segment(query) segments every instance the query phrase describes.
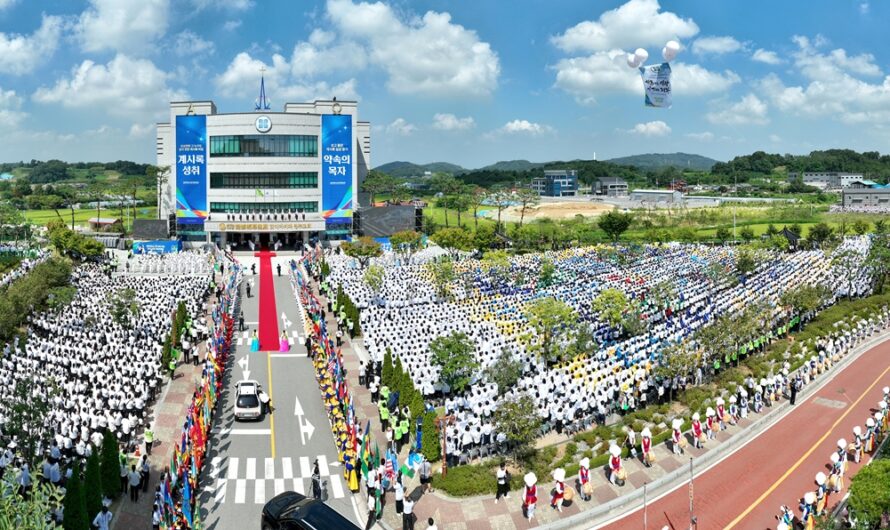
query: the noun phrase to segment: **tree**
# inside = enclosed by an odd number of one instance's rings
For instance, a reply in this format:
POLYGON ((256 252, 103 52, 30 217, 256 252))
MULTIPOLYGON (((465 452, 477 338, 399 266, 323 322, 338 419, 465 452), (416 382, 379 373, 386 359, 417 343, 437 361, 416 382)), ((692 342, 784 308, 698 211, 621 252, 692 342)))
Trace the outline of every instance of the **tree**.
POLYGON ((63 526, 65 530, 87 530, 90 526, 90 522, 87 514, 83 489, 80 474, 79 465, 76 465, 71 477, 66 484, 66 491, 64 499, 64 511, 63 526))
POLYGON ((721 244, 723 244, 732 237, 732 235, 729 229, 725 227, 719 227, 716 232, 716 237, 721 244))
POLYGON ((361 187, 363 191, 369 194, 369 201, 373 206, 375 195, 379 194, 390 193, 398 186, 398 181, 393 177, 385 173, 375 170, 370 170, 361 187))
POLYGON ((871 528, 878 528, 883 517, 890 513, 890 490, 887 486, 890 482, 890 459, 875 459, 870 465, 862 467, 852 478, 849 491, 849 505, 854 516, 871 528))
POLYGON ((474 229, 478 232, 479 228, 478 219, 478 209, 485 203, 488 192, 483 188, 479 186, 473 186, 471 185, 467 194, 468 200, 468 207, 473 211, 474 223, 474 229))
POLYGON ((560 339, 571 336, 578 323, 578 316, 575 310, 563 301, 548 296, 539 298, 527 303, 524 309, 524 315, 528 323, 530 331, 521 336, 530 352, 535 353, 548 362, 556 360, 562 355, 554 351, 554 346, 560 339))
POLYGON ((611 211, 600 216, 597 223, 600 229, 604 231, 613 242, 617 243, 620 237, 630 226, 633 220, 633 215, 629 213, 626 214, 615 211, 611 211))
POLYGON ((456 257, 458 252, 472 249, 472 242, 470 234, 464 229, 459 226, 454 228, 446 228, 438 231, 431 236, 432 241, 441 247, 447 250, 452 257, 456 257))
MULTIPOLYGON (((14 494, 0 494, 0 529, 57 530, 57 526, 47 520, 47 514, 53 512, 63 504, 63 496, 61 489, 38 479, 39 470, 34 471, 31 489, 27 498, 14 494)), ((7 492, 15 492, 19 487, 16 481, 17 475, 10 467, 0 480, 0 491, 7 492)))
POLYGON ((765 232, 766 235, 771 237, 776 235, 779 234, 779 231, 774 224, 769 224, 765 232))
POLYGON ((556 273, 556 268, 553 261, 546 257, 542 257, 540 262, 539 273, 539 282, 545 287, 550 285, 556 273))
POLYGON ((879 219, 874 222, 874 230, 875 234, 882 235, 887 233, 888 229, 887 222, 883 219, 879 219))
POLYGON ((883 232, 876 232, 864 263, 866 267, 870 270, 875 292, 879 293, 883 292, 883 288, 888 275, 890 275, 890 234, 883 232))
POLYGON ((450 295, 452 283, 456 277, 453 266, 453 262, 449 259, 445 260, 426 263, 426 271, 431 275, 431 279, 436 291, 438 298, 444 298, 450 295))
POLYGON ((490 224, 484 224, 481 226, 477 227, 473 235, 473 244, 474 248, 481 252, 484 252, 492 247, 496 241, 495 228, 490 224))
POLYGON ((852 229, 856 234, 861 236, 866 234, 869 230, 870 226, 869 222, 859 219, 854 221, 852 225, 852 229))
POLYGON ((340 247, 347 256, 354 258, 358 260, 362 268, 366 267, 372 258, 381 256, 383 252, 381 244, 369 236, 363 236, 352 241, 343 243, 340 247))
POLYGON ((820 223, 813 225, 809 228, 807 237, 812 244, 817 247, 821 247, 825 243, 833 237, 834 230, 830 226, 825 223, 820 223))
POLYGON ((100 469, 102 493, 106 497, 114 499, 121 493, 120 488, 120 470, 119 449, 117 439, 111 431, 106 431, 104 435, 102 445, 100 451, 100 469))
POLYGON ((38 458, 37 447, 40 442, 46 440, 51 433, 46 426, 46 418, 51 408, 52 401, 59 392, 56 381, 50 380, 49 392, 34 392, 37 387, 32 375, 28 375, 16 381, 12 390, 12 398, 9 402, 0 404, 0 409, 4 409, 8 420, 4 423, 3 432, 9 437, 18 439, 19 452, 33 470, 38 458))
POLYGON ((539 194, 535 191, 527 188, 524 188, 517 191, 515 195, 515 200, 519 203, 520 211, 520 217, 519 226, 521 227, 524 221, 524 217, 528 209, 533 207, 539 204, 541 199, 539 194))
POLYGON ((436 421, 437 417, 435 411, 428 411, 423 414, 421 449, 422 454, 431 462, 438 461, 441 457, 441 444, 436 425, 436 421))
POLYGON ((794 234, 799 237, 803 236, 802 235, 802 229, 801 225, 795 223, 788 226, 787 229, 794 234))
POLYGON ((533 399, 528 394, 524 393, 516 397, 506 400, 494 411, 494 424, 496 431, 505 435, 512 448, 512 453, 514 460, 520 460, 531 451, 531 445, 538 436, 542 421, 537 412, 533 399))
POLYGON ((99 457, 99 449, 95 447, 87 461, 84 483, 84 497, 87 516, 91 521, 101 509, 102 505, 102 493, 99 457))
POLYGON ((746 275, 754 271, 757 267, 757 263, 754 255, 751 251, 744 249, 737 251, 736 258, 736 262, 735 266, 737 274, 742 275, 746 275))
POLYGON ((503 211, 507 208, 514 204, 514 200, 510 191, 503 188, 494 188, 488 195, 486 201, 487 202, 495 207, 497 211, 497 216, 496 231, 503 231, 503 225, 501 219, 503 211))
POLYGON ((515 385, 523 373, 523 363, 514 358, 509 350, 505 348, 494 362, 485 369, 485 373, 488 379, 498 385, 498 393, 502 394, 515 385))
POLYGON ((450 387, 452 392, 456 394, 462 392, 474 378, 474 373, 479 369, 479 363, 474 356, 475 346, 469 338, 463 333, 454 332, 448 335, 438 337, 429 343, 430 363, 440 367, 442 380, 450 387))
POLYGON ((392 354, 390 348, 387 348, 384 354, 381 371, 381 380, 382 386, 385 386, 391 389, 393 388, 393 367, 392 354))
POLYGON ((421 234, 412 230, 405 230, 394 233, 390 238, 390 242, 394 251, 404 253, 410 263, 410 256, 419 248, 421 241, 421 234))
MULTIPOLYGON (((655 368, 655 374, 660 377, 666 380, 671 380, 676 377, 689 374, 692 370, 695 357, 684 343, 674 343, 661 351, 658 364, 655 368)), ((673 385, 668 385, 669 391, 669 401, 673 401, 673 385)))
POLYGON ((598 313, 599 318, 613 327, 618 327, 622 320, 622 316, 628 307, 628 301, 624 292, 613 288, 602 290, 599 294, 591 303, 591 308, 598 313))
POLYGON ((128 329, 139 313, 139 307, 136 301, 136 294, 134 290, 130 288, 125 288, 117 291, 109 296, 110 307, 109 312, 115 322, 128 329))
MULTIPOLYGON (((780 304, 789 308, 792 317, 810 313, 818 309, 827 299, 830 295, 830 291, 825 286, 821 285, 799 285, 783 292, 780 298, 780 304)), ((799 328, 802 327, 802 320, 799 324, 799 328)))
POLYGON ((379 265, 370 265, 365 271, 363 278, 364 282, 369 286, 375 295, 379 292, 383 285, 385 276, 385 272, 383 267, 379 265))

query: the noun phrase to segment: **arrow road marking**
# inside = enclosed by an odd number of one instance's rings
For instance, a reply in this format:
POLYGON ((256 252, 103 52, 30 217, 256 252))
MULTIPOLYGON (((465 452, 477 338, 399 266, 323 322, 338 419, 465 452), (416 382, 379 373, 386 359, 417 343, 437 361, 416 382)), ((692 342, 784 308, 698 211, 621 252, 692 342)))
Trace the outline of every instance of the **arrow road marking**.
POLYGON ((295 400, 295 416, 297 416, 300 429, 301 439, 301 443, 306 446, 310 440, 315 428, 304 415, 304 411, 297 396, 295 400))
POLYGON ((249 361, 249 355, 245 355, 245 356, 238 360, 237 363, 241 368, 243 373, 243 378, 241 379, 247 380, 250 378, 249 361))

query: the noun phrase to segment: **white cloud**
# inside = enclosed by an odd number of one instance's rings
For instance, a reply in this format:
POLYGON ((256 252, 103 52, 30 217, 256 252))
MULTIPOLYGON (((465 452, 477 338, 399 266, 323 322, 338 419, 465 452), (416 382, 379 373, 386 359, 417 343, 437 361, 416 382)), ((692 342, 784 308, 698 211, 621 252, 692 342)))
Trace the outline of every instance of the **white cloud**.
POLYGON ((869 2, 861 2, 859 5, 859 12, 862 14, 868 14, 870 10, 870 6, 869 2))
POLYGON ((677 63, 672 65, 672 88, 677 94, 688 95, 699 95, 724 92, 740 81, 740 77, 731 70, 726 70, 722 73, 708 70, 696 64, 677 63))
POLYGON ((782 141, 782 138, 779 136, 775 134, 770 134, 768 138, 769 138, 770 141, 774 143, 778 143, 782 141))
POLYGON ((310 101, 316 99, 328 99, 334 96, 345 100, 358 99, 355 79, 350 79, 335 85, 322 81, 308 80, 292 76, 292 69, 286 58, 279 54, 273 54, 271 65, 255 58, 246 52, 241 52, 234 58, 225 71, 213 80, 217 88, 223 95, 231 97, 255 96, 258 92, 260 72, 264 67, 267 93, 270 99, 281 98, 283 103, 285 99, 292 101, 310 101))
POLYGON ((658 0, 631 0, 617 8, 604 12, 597 21, 584 21, 568 29, 563 34, 550 38, 554 45, 566 52, 584 52, 603 51, 619 48, 632 48, 656 45, 660 48, 666 41, 676 38, 682 39, 691 37, 699 33, 699 28, 692 19, 684 19, 671 12, 661 12, 658 0))
POLYGON ((173 46, 173 50, 176 55, 182 57, 190 56, 193 57, 204 54, 213 54, 215 50, 215 46, 213 42, 206 40, 189 30, 185 30, 176 35, 173 46))
POLYGON ((239 28, 242 24, 242 20, 227 20, 223 25, 223 29, 227 31, 233 31, 239 28))
POLYGON ((4 90, 0 87, 0 127, 14 127, 21 123, 27 116, 27 113, 20 111, 22 103, 22 98, 18 96, 14 90, 4 90))
POLYGON ((330 46, 336 39, 336 34, 319 29, 315 29, 310 35, 308 41, 299 42, 294 48, 291 61, 292 72, 294 76, 313 76, 340 71, 356 71, 364 69, 366 65, 366 54, 364 49, 357 43, 347 40, 342 41, 330 46))
POLYGON ((465 130, 472 129, 475 125, 474 119, 471 117, 459 118, 453 114, 447 113, 438 113, 434 115, 432 128, 446 131, 465 130))
POLYGON ((772 65, 777 65, 783 62, 776 52, 763 49, 759 47, 753 54, 751 58, 754 61, 772 65))
POLYGON ((2 11, 11 7, 19 1, 17 0, 0 0, 0 11, 2 11))
POLYGON ((664 121, 658 120, 644 123, 638 123, 631 129, 627 131, 628 133, 651 137, 656 137, 665 136, 671 132, 671 129, 664 121))
POLYGON ((31 35, 12 34, 0 33, 0 73, 15 75, 21 75, 31 72, 51 56, 57 48, 63 27, 62 18, 55 16, 43 16, 40 27, 31 35))
POLYGON ((152 43, 166 33, 170 8, 170 0, 90 0, 91 6, 80 15, 75 31, 85 52, 94 52, 110 50, 141 54, 152 50, 152 43))
POLYGON ((415 132, 418 128, 412 124, 408 123, 405 119, 401 118, 397 118, 385 128, 387 132, 394 133, 403 136, 409 136, 415 132))
POLYGON ((525 134, 533 136, 536 136, 553 132, 552 127, 522 119, 514 119, 496 131, 505 134, 525 134))
POLYGON ((714 138, 714 133, 707 131, 699 133, 687 133, 685 136, 691 139, 702 142, 711 142, 714 138))
POLYGON ((135 59, 123 54, 118 54, 107 64, 98 64, 90 60, 86 60, 72 70, 70 78, 59 79, 53 87, 40 87, 33 96, 34 100, 41 103, 57 103, 68 108, 102 108, 115 115, 151 118, 162 114, 170 101, 187 99, 187 95, 182 92, 171 89, 167 84, 170 75, 156 67, 149 59, 135 59))
POLYGON ((219 9, 239 11, 244 11, 254 6, 254 0, 193 0, 193 4, 197 10, 203 10, 211 7, 219 9))
POLYGON ((469 97, 488 96, 495 90, 500 70, 499 58, 487 42, 481 41, 475 32, 452 22, 450 14, 429 11, 404 23, 389 6, 381 2, 371 3, 366 2, 354 3, 350 0, 327 0, 327 14, 341 34, 366 46, 369 60, 384 69, 388 75, 387 87, 393 93, 430 96, 469 97))
POLYGON ((716 124, 736 125, 755 124, 765 124, 770 121, 767 115, 768 107, 766 103, 753 94, 748 94, 739 101, 727 106, 722 100, 715 103, 724 107, 719 110, 707 113, 705 118, 710 122, 716 124))
POLYGON ((129 137, 134 138, 145 138, 149 136, 156 131, 155 125, 151 124, 141 124, 135 123, 131 125, 129 132, 129 137))
POLYGON ((697 54, 701 55, 708 54, 718 55, 736 52, 744 49, 744 44, 730 36, 710 36, 696 39, 692 45, 692 51, 697 54))

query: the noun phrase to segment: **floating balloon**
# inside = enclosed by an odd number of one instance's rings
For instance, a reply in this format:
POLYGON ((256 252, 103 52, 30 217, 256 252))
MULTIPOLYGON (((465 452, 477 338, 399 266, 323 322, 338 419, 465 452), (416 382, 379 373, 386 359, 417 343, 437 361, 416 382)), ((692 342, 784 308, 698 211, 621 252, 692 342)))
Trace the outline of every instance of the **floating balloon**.
POLYGON ((626 58, 627 63, 630 68, 637 68, 639 65, 634 54, 628 54, 626 58))
POLYGON ((648 53, 644 48, 639 48, 635 50, 634 55, 637 61, 638 65, 644 64, 648 57, 648 53))
POLYGON ((663 57, 666 62, 669 62, 675 59, 680 50, 680 44, 676 41, 672 40, 668 41, 663 49, 663 57))

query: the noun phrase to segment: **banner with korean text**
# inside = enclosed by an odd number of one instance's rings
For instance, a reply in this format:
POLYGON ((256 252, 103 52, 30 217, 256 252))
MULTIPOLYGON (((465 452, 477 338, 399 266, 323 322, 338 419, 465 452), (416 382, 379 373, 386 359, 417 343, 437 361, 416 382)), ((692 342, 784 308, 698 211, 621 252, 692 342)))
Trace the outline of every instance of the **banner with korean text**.
POLYGON ((654 65, 644 66, 639 68, 644 86, 645 96, 645 105, 649 107, 670 108, 672 104, 671 75, 671 69, 669 63, 666 62, 659 65, 654 65))
POLYGON ((177 224, 201 224, 206 218, 208 213, 207 194, 207 156, 206 115, 181 115, 176 117, 176 162, 175 166, 176 176, 176 210, 177 224))
POLYGON ((350 222, 352 217, 353 148, 352 143, 352 115, 322 115, 322 144, 321 148, 322 164, 322 212, 327 224, 338 224, 350 222))

